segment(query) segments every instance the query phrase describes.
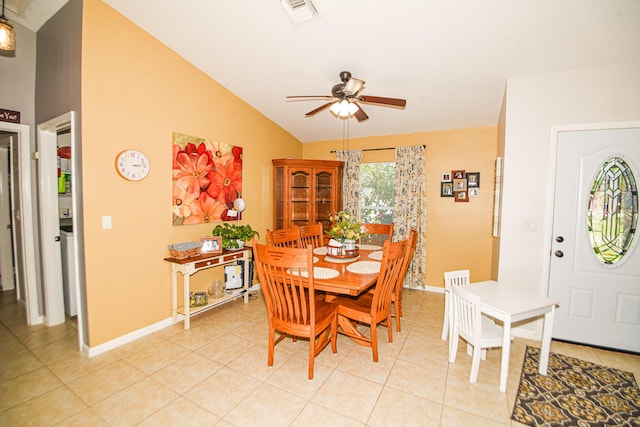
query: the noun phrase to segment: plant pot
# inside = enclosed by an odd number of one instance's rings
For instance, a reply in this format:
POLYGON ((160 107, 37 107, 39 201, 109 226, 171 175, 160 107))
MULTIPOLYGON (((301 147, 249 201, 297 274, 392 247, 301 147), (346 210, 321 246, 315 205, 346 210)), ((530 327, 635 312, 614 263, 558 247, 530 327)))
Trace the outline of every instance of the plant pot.
POLYGON ((345 240, 343 243, 343 245, 347 251, 355 250, 356 248, 356 241, 354 240, 345 240))

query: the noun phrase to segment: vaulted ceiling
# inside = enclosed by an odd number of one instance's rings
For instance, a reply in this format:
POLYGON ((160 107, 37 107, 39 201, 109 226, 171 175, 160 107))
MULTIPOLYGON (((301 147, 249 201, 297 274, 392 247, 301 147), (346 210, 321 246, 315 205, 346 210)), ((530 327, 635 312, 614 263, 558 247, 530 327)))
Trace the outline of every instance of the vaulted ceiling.
MULTIPOLYGON (((319 10, 317 18, 295 25, 278 0, 213 1, 209 0, 102 0, 169 47, 303 142, 342 138, 347 130, 350 137, 411 133, 424 131, 496 125, 507 78, 613 64, 640 62, 640 0, 312 0, 319 10), (345 70, 365 81, 364 94, 407 99, 406 109, 362 105, 370 119, 362 122, 338 120, 326 110, 310 118, 304 114, 321 105, 323 101, 287 101, 287 95, 330 95, 332 86, 340 82, 339 73, 345 70)), ((47 8, 53 13, 68 0, 7 0, 27 3, 21 17, 7 12, 8 17, 24 24, 47 8)))

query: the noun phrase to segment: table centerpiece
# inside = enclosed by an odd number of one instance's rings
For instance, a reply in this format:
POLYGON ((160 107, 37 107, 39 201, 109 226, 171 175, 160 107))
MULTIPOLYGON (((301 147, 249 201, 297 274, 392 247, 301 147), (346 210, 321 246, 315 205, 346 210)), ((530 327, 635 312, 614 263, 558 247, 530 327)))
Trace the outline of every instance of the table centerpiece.
POLYGON ((358 256, 358 249, 356 242, 367 235, 366 231, 362 225, 362 222, 350 213, 345 211, 341 211, 331 213, 329 218, 332 223, 332 226, 328 233, 332 238, 328 245, 328 253, 333 256, 358 256))

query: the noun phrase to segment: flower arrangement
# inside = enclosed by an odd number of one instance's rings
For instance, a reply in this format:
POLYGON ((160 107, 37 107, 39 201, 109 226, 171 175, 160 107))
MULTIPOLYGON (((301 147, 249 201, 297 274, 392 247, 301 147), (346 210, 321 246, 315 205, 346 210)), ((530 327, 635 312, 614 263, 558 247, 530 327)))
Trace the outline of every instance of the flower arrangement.
POLYGON ((342 242, 346 240, 358 240, 367 235, 366 231, 362 226, 362 222, 358 219, 354 218, 349 212, 343 211, 335 212, 330 214, 329 218, 333 225, 331 229, 327 232, 336 240, 342 242))

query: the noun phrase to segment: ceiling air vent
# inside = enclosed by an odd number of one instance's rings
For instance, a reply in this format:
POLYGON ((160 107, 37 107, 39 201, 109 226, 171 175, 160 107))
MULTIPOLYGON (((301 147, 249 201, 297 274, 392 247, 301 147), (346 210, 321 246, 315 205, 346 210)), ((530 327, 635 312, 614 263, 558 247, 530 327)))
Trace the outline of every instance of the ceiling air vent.
POLYGON ((310 0, 280 0, 282 6, 287 12, 293 21, 293 22, 297 24, 314 18, 319 15, 318 9, 314 3, 310 0))

